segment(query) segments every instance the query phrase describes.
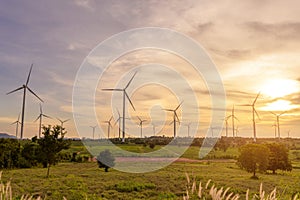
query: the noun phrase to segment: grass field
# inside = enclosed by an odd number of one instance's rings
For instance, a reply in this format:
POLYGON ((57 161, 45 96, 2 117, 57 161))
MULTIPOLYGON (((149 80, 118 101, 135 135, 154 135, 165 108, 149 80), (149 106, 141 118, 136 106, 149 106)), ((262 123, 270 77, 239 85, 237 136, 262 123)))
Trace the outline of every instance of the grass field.
MULTIPOLYGON (((51 168, 51 174, 49 179, 45 178, 46 173, 46 169, 40 168, 26 169, 4 170, 2 178, 4 182, 11 178, 13 193, 17 200, 23 194, 27 194, 47 196, 47 199, 61 199, 65 197, 69 199, 107 199, 181 199, 186 190, 186 181, 185 172, 196 178, 197 182, 206 183, 210 178, 217 187, 231 187, 230 191, 244 195, 249 188, 251 193, 258 193, 260 184, 262 181, 265 192, 269 192, 276 187, 279 195, 279 199, 289 199, 294 194, 300 191, 300 166, 297 160, 298 153, 291 152, 294 168, 292 172, 280 172, 276 175, 266 174, 259 174, 259 180, 254 180, 250 179, 251 174, 239 169, 237 165, 232 161, 224 160, 224 162, 217 160, 212 160, 194 163, 186 162, 176 162, 167 167, 157 171, 143 174, 126 173, 117 171, 112 169, 106 174, 103 169, 99 169, 95 162, 81 163, 61 163, 51 168)), ((232 148, 226 152, 218 151, 214 151, 209 154, 209 157, 217 158, 227 156, 238 155, 238 149, 232 148)), ((197 159, 199 148, 195 147, 190 147, 182 157, 193 159, 197 159)), ((148 151, 146 147, 129 145, 123 148, 133 151, 148 151)), ((72 145, 70 151, 79 151, 87 153, 82 145, 72 145)))

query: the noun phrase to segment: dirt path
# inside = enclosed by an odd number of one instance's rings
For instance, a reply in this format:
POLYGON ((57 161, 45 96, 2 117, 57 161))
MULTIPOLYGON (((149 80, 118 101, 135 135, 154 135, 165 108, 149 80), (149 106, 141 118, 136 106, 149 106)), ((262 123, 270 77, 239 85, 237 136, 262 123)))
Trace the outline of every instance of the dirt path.
MULTIPOLYGON (((155 158, 143 157, 116 157, 116 162, 166 162, 171 161, 174 159, 172 158, 154 157, 155 158)), ((200 160, 184 158, 179 158, 174 162, 179 162, 196 163, 214 162, 222 163, 235 162, 235 160, 231 159, 224 159, 206 160, 200 160)))

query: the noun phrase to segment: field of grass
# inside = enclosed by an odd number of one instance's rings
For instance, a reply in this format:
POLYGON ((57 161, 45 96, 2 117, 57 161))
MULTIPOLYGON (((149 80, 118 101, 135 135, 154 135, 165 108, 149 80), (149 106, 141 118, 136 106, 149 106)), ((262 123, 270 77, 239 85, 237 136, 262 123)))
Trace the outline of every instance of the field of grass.
POLYGON ((300 169, 295 169, 291 172, 281 173, 277 175, 259 174, 260 180, 252 180, 249 173, 239 169, 235 163, 226 163, 209 161, 201 163, 188 163, 176 162, 165 168, 154 172, 141 174, 125 173, 112 169, 106 174, 103 169, 99 169, 96 163, 61 163, 51 169, 51 174, 49 179, 45 178, 46 170, 41 168, 27 169, 4 170, 2 178, 5 182, 11 178, 13 193, 17 199, 23 194, 29 193, 35 195, 47 196, 47 199, 61 199, 65 197, 68 199, 98 199, 181 199, 186 189, 186 181, 185 172, 196 178, 197 182, 205 183, 212 178, 212 183, 219 187, 232 187, 231 191, 245 196, 246 189, 250 189, 250 193, 258 193, 260 184, 262 181, 265 192, 269 192, 276 187, 278 191, 280 199, 287 199, 300 190, 299 184, 300 180, 300 169))

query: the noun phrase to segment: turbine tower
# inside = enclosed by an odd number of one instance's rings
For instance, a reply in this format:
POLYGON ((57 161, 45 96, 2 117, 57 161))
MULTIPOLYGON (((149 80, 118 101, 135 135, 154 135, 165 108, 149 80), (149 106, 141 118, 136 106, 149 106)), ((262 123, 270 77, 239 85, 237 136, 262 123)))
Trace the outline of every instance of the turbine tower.
POLYGON ((16 124, 16 137, 17 139, 18 131, 19 124, 21 124, 20 120, 19 122, 20 115, 20 113, 17 120, 18 121, 16 121, 12 123, 11 124, 11 125, 16 124))
POLYGON ((143 123, 147 121, 148 120, 142 120, 138 115, 137 117, 140 122, 139 124, 141 128, 141 133, 140 131, 141 137, 142 139, 143 137, 142 133, 143 129, 143 123))
POLYGON ((92 136, 93 140, 96 138, 94 137, 95 135, 95 128, 98 126, 90 126, 92 129, 92 136))
POLYGON ((225 119, 226 129, 225 128, 226 131, 226 137, 228 137, 228 120, 230 119, 231 115, 226 117, 225 117, 224 121, 225 119))
POLYGON ((255 143, 256 141, 257 136, 256 133, 256 127, 255 114, 259 119, 259 116, 255 108, 255 105, 258 98, 260 94, 260 92, 259 92, 256 97, 252 104, 241 105, 244 106, 251 106, 252 110, 252 114, 253 128, 253 137, 255 143))
POLYGON ((33 65, 33 63, 30 68, 30 69, 27 79, 26 83, 24 84, 20 87, 12 91, 7 93, 7 95, 23 89, 23 100, 22 105, 21 122, 21 132, 20 139, 23 139, 24 126, 25 116, 25 108, 26 92, 27 90, 35 96, 42 102, 44 101, 28 87, 28 85, 30 78, 31 73, 33 65))
POLYGON ((59 121, 60 121, 61 125, 61 134, 63 129, 63 124, 68 121, 71 119, 69 119, 63 120, 59 118, 55 118, 59 121))
POLYGON ((182 104, 184 102, 182 102, 174 109, 164 109, 164 110, 169 112, 173 112, 173 122, 172 122, 174 125, 174 139, 176 136, 176 119, 177 119, 179 124, 180 124, 180 120, 179 119, 176 111, 177 111, 182 104))
POLYGON ((273 128, 274 126, 275 139, 277 136, 277 123, 276 120, 272 126, 273 128))
POLYGON ((125 109, 126 103, 125 105, 126 98, 127 98, 131 105, 134 110, 135 110, 135 108, 130 98, 129 97, 129 96, 126 91, 126 90, 129 86, 137 73, 136 71, 130 80, 124 88, 120 89, 114 88, 116 89, 101 89, 104 91, 116 91, 123 92, 123 114, 122 112, 123 116, 123 120, 122 137, 122 143, 126 142, 125 141, 125 109))
POLYGON ((39 115, 34 122, 36 122, 39 118, 39 139, 41 136, 41 131, 42 123, 42 119, 43 117, 50 118, 52 117, 48 117, 50 116, 44 114, 42 108, 41 103, 40 105, 40 114, 39 115))
POLYGON ((277 128, 278 138, 280 139, 281 138, 280 131, 280 118, 279 120, 280 116, 281 116, 287 112, 285 111, 279 114, 273 113, 275 112, 269 112, 272 114, 276 116, 277 128))
POLYGON ((108 127, 108 139, 110 139, 110 128, 112 128, 111 121, 113 119, 112 115, 111 118, 108 120, 103 122, 106 123, 107 123, 108 127))

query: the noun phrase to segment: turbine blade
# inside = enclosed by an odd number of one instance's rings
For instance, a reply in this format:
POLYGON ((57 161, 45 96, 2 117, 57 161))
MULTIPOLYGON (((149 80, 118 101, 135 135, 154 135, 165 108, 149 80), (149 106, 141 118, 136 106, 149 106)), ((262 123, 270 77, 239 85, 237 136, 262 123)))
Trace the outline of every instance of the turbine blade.
POLYGON ((131 83, 137 73, 137 71, 136 71, 130 80, 127 84, 125 88, 123 89, 127 89, 131 83))
POLYGON ((53 118, 47 115, 43 114, 42 114, 44 117, 52 119, 53 118))
POLYGON ((109 120, 109 124, 113 118, 113 116, 112 115, 110 119, 109 120))
POLYGON ((284 114, 288 112, 286 111, 283 112, 278 115, 280 116, 284 114))
POLYGON ((278 115, 273 112, 271 110, 270 113, 276 116, 278 115))
POLYGON ((261 120, 257 111, 256 110, 255 108, 254 111, 259 120, 261 120))
POLYGON ((28 87, 25 87, 35 96, 42 102, 44 101, 36 94, 28 87))
POLYGON ((119 119, 120 117, 120 113, 118 109, 116 109, 118 114, 119 119))
POLYGON ((40 115, 33 121, 35 122, 42 116, 40 115))
POLYGON ((7 93, 5 94, 7 95, 15 92, 24 88, 24 86, 22 86, 14 90, 7 93))
POLYGON ((260 92, 259 92, 256 97, 252 105, 254 105, 256 102, 260 94, 260 92))
POLYGON ((171 121, 171 123, 169 125, 173 124, 175 122, 171 121))
POLYGON ((253 106, 250 104, 239 104, 241 105, 237 105, 240 106, 253 106))
POLYGON ((16 121, 10 124, 11 125, 18 123, 18 121, 16 121))
POLYGON ((137 117, 141 123, 142 120, 138 115, 137 117))
POLYGON ((40 113, 43 113, 41 104, 39 104, 40 106, 40 113))
POLYGON ((108 88, 110 89, 102 89, 102 91, 123 91, 123 89, 112 89, 108 88))
POLYGON ((64 123, 70 120, 71 119, 67 119, 62 122, 64 123))
POLYGON ((131 105, 135 112, 135 108, 133 104, 126 91, 124 91, 126 96, 129 101, 131 105))
POLYGON ((120 118, 118 118, 115 123, 114 126, 119 122, 120 118))
POLYGON ((18 120, 19 122, 20 117, 20 113, 19 113, 17 122, 18 120))
POLYGON ((27 86, 29 82, 30 76, 32 71, 33 65, 33 64, 32 62, 30 69, 27 79, 25 86, 27 86))
POLYGON ((180 125, 180 121, 178 116, 175 110, 174 113, 174 114, 177 119, 180 125))
POLYGON ((61 119, 57 118, 56 118, 59 122, 63 123, 63 121, 61 119))
POLYGON ((163 109, 163 110, 171 112, 174 112, 174 110, 170 109, 163 109))
POLYGON ((178 108, 182 105, 183 101, 176 107, 175 111, 177 111, 178 108))

